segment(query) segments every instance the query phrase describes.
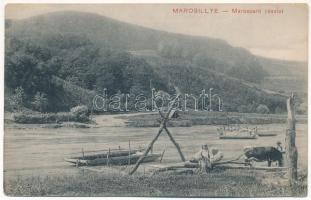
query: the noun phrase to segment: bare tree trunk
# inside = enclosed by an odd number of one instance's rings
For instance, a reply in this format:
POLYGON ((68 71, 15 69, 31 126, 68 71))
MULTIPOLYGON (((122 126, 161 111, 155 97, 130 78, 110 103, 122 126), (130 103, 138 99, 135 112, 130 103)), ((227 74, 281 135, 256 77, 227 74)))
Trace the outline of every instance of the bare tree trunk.
POLYGON ((286 159, 286 163, 289 168, 289 180, 292 186, 297 180, 297 164, 298 154, 297 149, 295 144, 296 136, 296 131, 295 126, 296 124, 294 106, 294 97, 292 94, 291 96, 287 101, 288 121, 288 125, 286 133, 286 159))

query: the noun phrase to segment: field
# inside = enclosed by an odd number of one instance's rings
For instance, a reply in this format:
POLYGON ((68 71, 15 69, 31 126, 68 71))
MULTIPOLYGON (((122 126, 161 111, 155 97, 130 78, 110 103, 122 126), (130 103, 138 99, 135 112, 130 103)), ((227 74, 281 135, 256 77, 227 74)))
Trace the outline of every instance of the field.
MULTIPOLYGON (((124 120, 119 117, 122 115, 103 115, 94 117, 99 126, 92 128, 41 128, 35 125, 28 125, 6 124, 4 142, 4 175, 5 191, 7 195, 28 196, 26 195, 89 196, 183 196, 231 196, 286 196, 291 195, 285 187, 259 188, 263 184, 251 174, 238 171, 221 172, 209 175, 206 180, 199 177, 186 175, 176 176, 172 179, 167 176, 158 176, 152 179, 140 173, 133 177, 125 176, 118 176, 113 173, 106 173, 84 172, 64 162, 63 158, 78 152, 96 150, 121 147, 126 149, 130 140, 131 148, 147 145, 155 135, 158 127, 142 128, 127 127, 124 120), (245 185, 251 184, 252 191, 246 190, 245 185), (182 183, 170 185, 174 183, 174 179, 182 183)), ((204 125, 188 127, 175 127, 169 128, 181 147, 183 152, 188 160, 204 143, 217 148, 223 152, 225 160, 237 157, 242 153, 243 146, 256 145, 266 146, 275 145, 278 140, 284 143, 286 124, 267 124, 258 126, 261 131, 278 133, 277 137, 261 137, 256 140, 219 140, 217 134, 217 125, 204 125)), ((300 171, 306 173, 307 165, 307 124, 297 124, 297 144, 299 155, 298 159, 300 171)), ((154 146, 154 152, 162 152, 165 148, 163 163, 181 162, 177 152, 164 132, 154 146)), ((147 170, 149 165, 140 166, 140 172, 147 170)), ((306 188, 298 194, 304 196, 306 192, 306 188)))

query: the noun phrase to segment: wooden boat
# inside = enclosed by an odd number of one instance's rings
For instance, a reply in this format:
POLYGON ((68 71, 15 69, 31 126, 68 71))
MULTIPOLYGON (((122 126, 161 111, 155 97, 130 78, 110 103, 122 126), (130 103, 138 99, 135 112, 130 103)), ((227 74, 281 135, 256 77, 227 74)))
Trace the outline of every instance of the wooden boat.
POLYGON ((83 149, 80 153, 76 153, 74 157, 73 155, 73 158, 79 158, 83 157, 84 159, 91 160, 97 158, 107 157, 109 154, 109 157, 111 157, 126 156, 137 153, 138 152, 144 150, 140 148, 141 149, 133 149, 129 151, 130 150, 120 149, 111 149, 107 150, 91 151, 83 151, 83 149))
POLYGON ((257 135, 261 137, 272 136, 277 136, 277 134, 275 133, 258 133, 257 135))
MULTIPOLYGON (((63 159, 67 162, 74 164, 78 166, 83 165, 123 165, 132 164, 136 163, 138 159, 142 156, 142 152, 135 150, 129 151, 131 152, 124 150, 120 151, 111 152, 101 153, 103 154, 98 153, 91 155, 84 155, 76 157, 67 158, 63 159)), ((149 154, 144 158, 143 162, 151 162, 156 160, 162 155, 160 154, 149 154)))
POLYGON ((219 139, 257 139, 257 136, 256 135, 250 136, 240 136, 236 135, 232 136, 227 135, 225 136, 219 136, 219 139))

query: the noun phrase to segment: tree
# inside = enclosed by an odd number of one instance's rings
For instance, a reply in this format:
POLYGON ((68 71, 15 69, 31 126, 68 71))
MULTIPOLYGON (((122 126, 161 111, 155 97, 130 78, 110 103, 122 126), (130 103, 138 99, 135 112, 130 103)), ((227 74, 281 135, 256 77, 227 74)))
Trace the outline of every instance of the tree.
POLYGON ((87 121, 89 119, 90 111, 86 105, 81 105, 71 108, 70 112, 78 119, 76 120, 83 121, 87 121))
POLYGON ((5 82, 8 87, 12 88, 16 88, 23 85, 23 89, 26 93, 27 94, 32 91, 32 87, 33 88, 35 83, 34 79, 36 78, 35 73, 35 68, 38 62, 32 55, 27 55, 25 52, 21 51, 17 51, 12 54, 8 55, 6 55, 5 70, 5 82))
POLYGON ((130 94, 134 95, 135 96, 142 94, 144 94, 145 90, 144 92, 144 87, 139 83, 135 82, 137 83, 134 83, 130 89, 130 94))
POLYGON ((284 109, 283 109, 279 106, 278 105, 275 109, 275 114, 281 114, 285 112, 284 109))
POLYGON ((266 114, 268 114, 270 112, 269 108, 265 105, 264 104, 260 104, 256 109, 257 113, 266 114))
POLYGON ((14 93, 10 99, 10 103, 13 108, 18 109, 18 111, 21 111, 21 109, 24 105, 24 101, 25 97, 24 89, 20 86, 15 89, 14 93))
POLYGON ((48 100, 46 96, 46 94, 39 92, 37 92, 33 99, 32 104, 35 110, 42 112, 46 110, 48 105, 48 100))
POLYGON ((244 105, 240 105, 237 109, 239 113, 248 113, 249 111, 248 106, 244 105))
POLYGON ((296 112, 299 114, 306 114, 308 110, 308 106, 307 103, 304 102, 302 103, 297 106, 296 107, 296 112))

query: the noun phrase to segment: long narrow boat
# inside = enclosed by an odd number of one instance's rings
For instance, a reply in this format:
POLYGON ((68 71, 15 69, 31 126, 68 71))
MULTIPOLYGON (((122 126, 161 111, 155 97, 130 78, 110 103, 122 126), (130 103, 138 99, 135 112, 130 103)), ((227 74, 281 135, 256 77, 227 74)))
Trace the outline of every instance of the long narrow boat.
POLYGON ((74 159, 78 159, 82 158, 87 160, 91 160, 97 158, 110 157, 127 156, 133 154, 134 154, 143 150, 144 149, 133 149, 129 151, 130 150, 120 149, 111 149, 109 150, 88 151, 82 151, 79 153, 74 153, 77 155, 72 157, 74 159))
POLYGON ((248 136, 240 136, 236 135, 230 136, 231 135, 227 135, 225 136, 219 136, 219 139, 257 139, 257 136, 256 135, 248 136))
POLYGON ((272 136, 277 136, 277 134, 275 133, 258 133, 257 135, 261 137, 272 136))
MULTIPOLYGON (((136 163, 138 159, 142 156, 141 152, 137 150, 133 150, 129 152, 128 150, 120 150, 118 151, 113 152, 98 153, 91 155, 85 155, 67 158, 63 159, 67 162, 74 164, 78 166, 83 165, 123 165, 132 164, 136 163)), ((151 162, 156 160, 162 155, 160 154, 149 154, 144 158, 143 162, 151 162)))

